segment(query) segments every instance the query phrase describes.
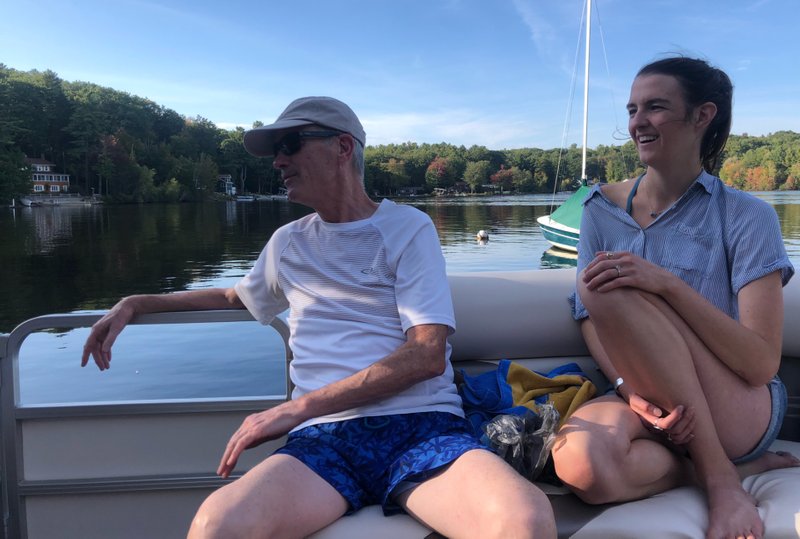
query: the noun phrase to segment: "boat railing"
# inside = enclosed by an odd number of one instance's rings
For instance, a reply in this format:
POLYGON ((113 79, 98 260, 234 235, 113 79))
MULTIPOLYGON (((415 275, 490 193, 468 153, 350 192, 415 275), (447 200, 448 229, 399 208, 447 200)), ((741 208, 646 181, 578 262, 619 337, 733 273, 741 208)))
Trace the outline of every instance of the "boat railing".
MULTIPOLYGON (((74 512, 87 503, 99 504, 87 513, 106 511, 115 518, 127 518, 121 508, 130 505, 132 495, 142 507, 130 515, 131 536, 146 537, 147 522, 140 513, 150 511, 155 514, 166 493, 180 500, 184 511, 172 525, 185 534, 186 519, 207 493, 228 481, 215 476, 214 468, 221 453, 220 440, 225 440, 246 415, 280 404, 289 398, 288 362, 293 358, 288 345, 289 330, 285 321, 277 317, 270 325, 283 341, 286 365, 286 394, 272 396, 169 399, 102 402, 72 402, 52 404, 25 404, 20 397, 20 351, 25 340, 36 331, 89 328, 102 314, 64 314, 42 316, 25 321, 8 334, 0 334, 0 428, 2 448, 2 499, 4 518, 0 539, 53 537, 52 520, 68 514, 67 520, 75 521, 74 512)), ((147 314, 137 317, 130 325, 226 323, 255 321, 246 310, 219 310, 147 314)), ((60 537, 103 537, 103 526, 77 522, 73 531, 61 528, 60 537), (98 531, 84 534, 86 526, 95 527, 98 531)), ((264 456, 245 455, 238 469, 245 472, 264 456)), ((266 443, 266 451, 275 444, 266 443)))

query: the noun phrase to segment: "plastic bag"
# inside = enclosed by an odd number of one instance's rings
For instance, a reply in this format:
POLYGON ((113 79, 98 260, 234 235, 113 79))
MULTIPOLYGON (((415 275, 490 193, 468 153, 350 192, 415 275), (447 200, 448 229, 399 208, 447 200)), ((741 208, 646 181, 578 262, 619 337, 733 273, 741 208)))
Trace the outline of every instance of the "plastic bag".
POLYGON ((533 481, 540 475, 547 461, 554 442, 559 420, 559 413, 550 403, 538 406, 539 414, 529 411, 522 415, 505 414, 496 416, 483 427, 485 435, 484 440, 495 452, 523 476, 533 481))

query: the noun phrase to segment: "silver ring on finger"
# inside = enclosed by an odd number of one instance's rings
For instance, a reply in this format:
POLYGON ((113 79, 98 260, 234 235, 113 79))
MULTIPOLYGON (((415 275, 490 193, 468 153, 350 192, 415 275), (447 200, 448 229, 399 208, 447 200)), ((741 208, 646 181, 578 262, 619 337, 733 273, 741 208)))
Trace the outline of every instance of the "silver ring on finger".
POLYGON ((621 271, 621 267, 620 265, 616 265, 615 268, 617 272, 617 278, 621 277, 622 276, 621 271))
POLYGON ((614 255, 614 253, 609 251, 610 252, 606 252, 606 255, 607 259, 612 259, 614 255))
POLYGON ((653 428, 658 431, 662 431, 664 429, 660 427, 659 428, 658 422, 659 424, 660 418, 658 418, 654 421, 653 426, 653 428))

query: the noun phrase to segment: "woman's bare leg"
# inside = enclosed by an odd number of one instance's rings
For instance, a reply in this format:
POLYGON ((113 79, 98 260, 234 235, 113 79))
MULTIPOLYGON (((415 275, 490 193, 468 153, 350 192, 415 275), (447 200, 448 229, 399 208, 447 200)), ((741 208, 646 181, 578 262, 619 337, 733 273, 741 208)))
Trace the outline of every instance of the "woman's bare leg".
POLYGON ((560 430, 553 449, 554 462, 558 476, 584 501, 594 504, 629 501, 643 498, 692 482, 693 472, 687 459, 679 456, 665 446, 644 427, 639 418, 624 401, 615 396, 604 396, 592 400, 580 407, 564 424, 560 430))
POLYGON ((672 410, 679 404, 693 408, 695 415, 694 438, 685 446, 691 455, 698 479, 707 492, 710 512, 709 538, 751 530, 758 536, 763 532, 763 526, 751 498, 742 489, 738 473, 730 460, 749 451, 760 439, 769 420, 771 410, 768 389, 764 387, 754 388, 745 383, 712 354, 683 320, 661 298, 628 287, 602 293, 589 290, 579 282, 581 298, 589 311, 600 343, 618 371, 638 393, 666 410, 672 410))

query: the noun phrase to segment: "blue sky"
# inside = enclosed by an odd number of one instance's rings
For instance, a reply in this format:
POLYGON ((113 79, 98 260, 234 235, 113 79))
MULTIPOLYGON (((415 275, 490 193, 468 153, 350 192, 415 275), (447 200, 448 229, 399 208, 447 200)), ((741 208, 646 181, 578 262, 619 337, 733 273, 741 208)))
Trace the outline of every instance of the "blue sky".
MULTIPOLYGON (((17 70, 53 70, 63 79, 88 81, 150 99, 187 117, 204 116, 220 127, 251 126, 255 119, 269 124, 293 98, 305 95, 330 95, 348 102, 364 122, 368 144, 441 142, 494 149, 529 147, 552 148, 581 141, 582 70, 580 66, 570 121, 566 121, 576 51, 582 64, 583 49, 579 42, 583 0, 108 0, 0 0, 0 63, 17 70)), ((588 146, 623 143, 627 135, 625 106, 633 76, 641 66, 670 52, 702 57, 727 71, 735 84, 734 134, 762 135, 781 130, 800 131, 800 70, 796 67, 800 53, 800 2, 796 0, 594 0, 588 146)))

